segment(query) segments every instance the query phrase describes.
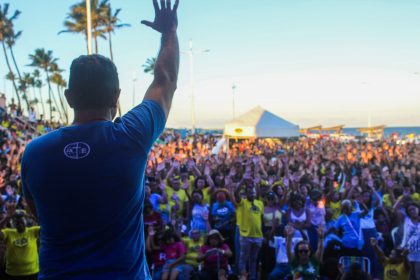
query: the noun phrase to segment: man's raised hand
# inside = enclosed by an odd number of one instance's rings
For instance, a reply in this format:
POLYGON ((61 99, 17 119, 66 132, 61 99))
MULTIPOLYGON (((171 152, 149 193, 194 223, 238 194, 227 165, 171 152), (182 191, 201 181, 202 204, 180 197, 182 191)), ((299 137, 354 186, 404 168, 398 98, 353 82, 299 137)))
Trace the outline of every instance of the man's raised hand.
POLYGON ((172 9, 171 0, 160 0, 160 8, 157 0, 153 0, 153 3, 155 11, 155 18, 153 22, 147 21, 145 20, 141 21, 141 23, 152 28, 153 29, 161 33, 166 33, 176 31, 178 23, 177 16, 177 9, 179 4, 179 0, 175 0, 175 3, 172 9))

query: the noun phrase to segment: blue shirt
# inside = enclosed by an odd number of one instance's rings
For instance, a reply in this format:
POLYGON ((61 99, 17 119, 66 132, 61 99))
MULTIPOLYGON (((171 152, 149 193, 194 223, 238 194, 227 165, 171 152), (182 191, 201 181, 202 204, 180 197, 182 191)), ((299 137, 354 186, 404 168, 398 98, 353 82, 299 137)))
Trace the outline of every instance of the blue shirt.
POLYGON ((218 219, 216 219, 215 228, 217 229, 228 230, 233 228, 232 223, 225 224, 223 227, 222 224, 236 216, 235 215, 235 209, 233 205, 230 201, 225 201, 224 203, 220 204, 219 202, 215 202, 213 205, 212 210, 212 216, 218 219))
POLYGON ((156 102, 149 100, 142 103, 114 122, 108 121, 101 121, 58 129, 32 141, 26 148, 22 162, 22 178, 24 195, 35 203, 41 228, 41 245, 39 255, 40 271, 38 279, 150 279, 144 251, 143 217, 144 183, 144 174, 147 156, 153 143, 164 129, 166 119, 164 111, 156 102))
POLYGON ((357 248, 358 246, 359 238, 364 238, 361 236, 360 225, 360 212, 354 212, 349 215, 342 214, 337 220, 335 226, 336 229, 342 229, 342 235, 341 239, 344 246, 350 248, 357 248))

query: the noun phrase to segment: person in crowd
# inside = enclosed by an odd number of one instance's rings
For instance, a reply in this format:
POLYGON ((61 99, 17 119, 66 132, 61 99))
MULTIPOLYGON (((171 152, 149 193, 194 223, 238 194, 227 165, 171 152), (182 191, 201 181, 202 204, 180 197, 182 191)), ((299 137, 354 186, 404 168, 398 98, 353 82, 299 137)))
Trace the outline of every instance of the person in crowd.
POLYGON ((256 198, 256 191, 254 186, 254 182, 247 177, 244 178, 246 179, 239 183, 234 194, 234 204, 237 210, 240 214, 238 223, 240 236, 240 249, 239 271, 242 278, 248 277, 247 264, 249 268, 249 280, 257 280, 257 261, 260 249, 262 245, 263 238, 262 225, 264 210, 264 203, 256 198), (246 198, 242 200, 240 193, 243 188, 245 188, 246 198))
MULTIPOLYGON (((286 232, 287 227, 283 227, 284 230, 282 234, 274 237, 270 242, 270 246, 274 247, 276 254, 276 259, 275 257, 276 263, 274 269, 270 273, 267 280, 273 280, 284 279, 291 273, 291 269, 289 260, 287 255, 286 244, 286 238, 283 236, 287 236, 287 230, 286 232)), ((291 248, 295 247, 297 243, 303 240, 301 237, 291 237, 291 248)))
POLYGON ((200 248, 199 253, 197 259, 199 262, 203 261, 203 268, 200 274, 199 279, 208 280, 214 279, 225 280, 227 279, 228 265, 228 259, 232 257, 232 253, 228 245, 224 243, 224 239, 218 230, 212 229, 208 234, 206 238, 205 244, 200 248))
POLYGON ((401 248, 409 249, 408 260, 410 261, 412 268, 410 275, 410 280, 419 279, 420 277, 420 213, 420 209, 419 205, 414 202, 410 202, 406 204, 405 211, 407 215, 402 226, 403 236, 402 234, 401 248))
MULTIPOLYGON (((154 251, 163 251, 165 255, 165 263, 162 268, 161 280, 176 280, 182 271, 183 264, 185 260, 186 249, 183 243, 179 237, 176 233, 174 229, 169 228, 164 231, 162 238, 162 242, 161 246, 154 243, 154 239, 152 239, 151 249, 154 251)), ((149 235, 153 236, 155 234, 152 226, 148 228, 150 229, 149 235)))
POLYGON ((310 243, 312 248, 317 248, 318 242, 317 227, 321 227, 325 228, 325 215, 326 215, 324 202, 322 201, 323 195, 322 197, 322 192, 318 189, 312 189, 309 194, 310 199, 306 206, 309 211, 310 215, 310 222, 311 224, 308 230, 308 235, 310 243))
POLYGON ((308 239, 308 233, 307 231, 311 224, 310 210, 305 207, 305 197, 298 193, 294 193, 290 196, 289 203, 290 207, 286 213, 286 217, 287 223, 292 225, 297 230, 294 231, 295 237, 299 237, 303 238, 308 239))
POLYGON ((263 231, 264 238, 260 253, 261 273, 260 277, 266 279, 268 275, 274 268, 276 264, 276 254, 275 247, 269 245, 269 243, 272 238, 279 229, 281 223, 282 217, 277 200, 276 196, 273 191, 269 191, 265 196, 264 205, 263 226, 264 224, 263 231))
POLYGON ((341 236, 342 244, 343 245, 341 255, 344 256, 360 256, 364 243, 362 232, 360 225, 360 220, 362 216, 366 215, 367 211, 361 212, 353 212, 353 206, 351 201, 346 199, 342 203, 342 213, 336 222, 335 227, 337 231, 341 232, 341 236))
POLYGON ((163 268, 166 262, 166 253, 163 249, 163 232, 161 229, 155 230, 153 226, 149 226, 147 235, 146 244, 146 251, 148 255, 151 255, 151 263, 149 263, 150 270, 152 271, 152 280, 161 280, 162 278, 163 268))
POLYGON ((24 196, 32 213, 39 218, 41 229, 41 243, 39 255, 40 272, 39 279, 64 279, 68 278, 113 279, 123 278, 130 279, 150 278, 145 255, 145 244, 143 226, 144 176, 147 164, 147 157, 155 141, 164 129, 177 83, 179 64, 179 48, 177 36, 177 14, 178 0, 172 6, 169 0, 154 2, 155 16, 154 22, 146 21, 141 22, 161 34, 161 46, 154 69, 154 79, 145 94, 143 101, 120 118, 113 121, 117 112, 117 105, 120 94, 119 80, 116 65, 109 59, 100 55, 84 55, 77 58, 71 63, 68 87, 65 91, 66 100, 74 111, 74 119, 72 125, 58 129, 31 141, 26 147, 21 166, 22 186, 24 196))
POLYGON ((370 242, 370 238, 378 238, 378 234, 374 219, 374 212, 376 208, 380 205, 380 200, 381 200, 379 195, 374 187, 374 181, 372 178, 368 178, 367 183, 368 188, 363 191, 361 197, 361 203, 356 202, 356 206, 357 210, 361 211, 361 208, 366 208, 363 210, 367 211, 367 214, 360 218, 360 225, 362 232, 364 243, 362 251, 362 255, 370 259, 372 274, 373 279, 378 279, 381 277, 378 273, 380 270, 378 261, 370 242))
MULTIPOLYGON (((189 201, 187 192, 181 188, 181 184, 180 177, 177 175, 172 177, 167 177, 168 184, 165 189, 168 198, 170 210, 170 220, 176 219, 181 217, 185 223, 189 221, 188 213, 189 205, 189 201)), ((174 164, 178 164, 176 160, 174 164)))
POLYGON ((410 273, 411 267, 410 263, 407 257, 409 251, 399 248, 393 249, 387 258, 384 253, 378 244, 378 240, 374 238, 370 238, 370 242, 381 264, 384 268, 383 279, 386 280, 409 280, 410 273))
POLYGON ((38 255, 38 247, 40 227, 38 226, 27 227, 26 216, 24 210, 16 210, 16 203, 12 202, 8 202, 6 205, 6 215, 0 222, 0 242, 5 242, 6 246, 5 256, 6 266, 6 279, 17 279, 15 280, 24 279, 38 279, 39 266, 38 255), (14 228, 5 228, 6 225, 11 223, 12 221, 15 226, 14 228))
POLYGON ((184 237, 182 240, 186 248, 185 264, 182 267, 182 274, 177 278, 183 280, 189 280, 192 275, 198 273, 198 265, 199 267, 198 257, 200 249, 204 242, 202 237, 202 233, 197 229, 192 229, 190 232, 188 237, 184 237))
POLYGON ((203 200, 203 195, 202 191, 198 190, 194 190, 192 194, 192 201, 191 203, 192 207, 190 216, 192 217, 190 226, 191 230, 198 230, 204 235, 210 230, 209 215, 209 205, 204 203, 203 200))
POLYGON ((291 274, 294 279, 311 280, 316 280, 319 276, 319 268, 321 263, 323 259, 324 245, 323 238, 324 236, 323 227, 318 227, 317 229, 319 241, 317 250, 314 255, 311 249, 310 243, 306 240, 299 241, 295 246, 293 253, 292 246, 292 241, 294 234, 295 229, 291 225, 285 228, 287 237, 286 246, 287 255, 291 268, 291 274))
MULTIPOLYGON (((236 214, 235 216, 236 211, 235 207, 232 203, 232 199, 231 195, 227 189, 220 188, 215 191, 216 201, 212 206, 211 213, 211 218, 213 223, 213 228, 218 230, 225 239, 225 242, 228 244, 229 248, 234 248, 235 228, 236 214), (228 197, 231 200, 227 200, 228 197)), ((233 256, 229 261, 230 263, 234 261, 234 251, 233 256)))

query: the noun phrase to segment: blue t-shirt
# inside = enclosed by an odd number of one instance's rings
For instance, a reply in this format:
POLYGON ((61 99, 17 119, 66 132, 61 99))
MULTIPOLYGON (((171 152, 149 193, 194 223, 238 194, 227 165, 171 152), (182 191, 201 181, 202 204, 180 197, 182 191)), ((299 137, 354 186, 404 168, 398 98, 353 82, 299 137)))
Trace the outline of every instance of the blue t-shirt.
POLYGON ((144 251, 143 217, 144 183, 144 174, 147 156, 154 142, 164 129, 166 119, 164 111, 156 102, 149 100, 142 103, 114 122, 108 121, 101 121, 80 125, 61 128, 34 140, 26 147, 22 162, 22 178, 24 195, 35 202, 41 228, 41 243, 39 255, 40 271, 38 279, 150 279, 144 251))
POLYGON ((235 209, 233 205, 230 201, 225 201, 224 203, 220 204, 219 202, 215 202, 213 205, 212 210, 212 216, 216 219, 215 228, 220 230, 228 230, 233 229, 233 227, 232 223, 225 224, 223 227, 222 224, 236 216, 235 215, 235 209))
POLYGON ((357 248, 359 243, 359 238, 363 239, 360 229, 360 212, 354 212, 349 215, 342 214, 337 220, 335 226, 337 230, 341 228, 342 230, 342 235, 341 239, 344 246, 350 248, 357 248))

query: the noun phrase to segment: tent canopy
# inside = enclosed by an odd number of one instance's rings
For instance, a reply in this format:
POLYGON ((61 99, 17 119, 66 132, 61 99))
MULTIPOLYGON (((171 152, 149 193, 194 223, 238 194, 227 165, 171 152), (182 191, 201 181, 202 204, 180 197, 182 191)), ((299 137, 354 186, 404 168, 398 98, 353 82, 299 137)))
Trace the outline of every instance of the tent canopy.
POLYGON ((228 137, 247 138, 253 137, 260 138, 279 138, 300 137, 299 126, 285 120, 262 108, 259 106, 250 111, 225 124, 224 135, 228 137))

